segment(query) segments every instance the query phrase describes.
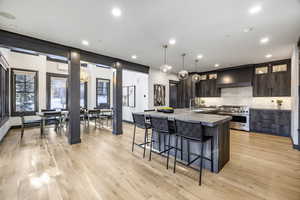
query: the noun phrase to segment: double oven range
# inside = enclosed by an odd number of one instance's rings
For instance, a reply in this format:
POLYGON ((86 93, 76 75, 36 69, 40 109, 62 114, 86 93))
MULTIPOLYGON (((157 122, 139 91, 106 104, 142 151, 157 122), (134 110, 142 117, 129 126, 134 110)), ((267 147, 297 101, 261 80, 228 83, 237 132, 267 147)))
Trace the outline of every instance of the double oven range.
POLYGON ((218 114, 223 115, 228 115, 232 116, 232 120, 230 122, 230 128, 240 130, 249 131, 250 129, 250 110, 249 106, 239 106, 223 105, 225 106, 220 106, 219 109, 218 114))

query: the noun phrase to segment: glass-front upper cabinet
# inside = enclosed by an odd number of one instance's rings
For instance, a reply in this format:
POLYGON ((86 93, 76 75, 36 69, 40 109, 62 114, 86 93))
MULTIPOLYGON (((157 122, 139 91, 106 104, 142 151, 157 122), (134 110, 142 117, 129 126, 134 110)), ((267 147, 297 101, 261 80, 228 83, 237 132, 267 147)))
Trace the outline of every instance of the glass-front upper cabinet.
POLYGON ((208 75, 208 76, 210 80, 215 79, 217 79, 217 74, 215 73, 211 74, 208 75))
POLYGON ((287 64, 281 64, 279 65, 274 65, 272 66, 272 70, 273 74, 275 72, 286 72, 288 69, 287 64))
POLYGON ((256 67, 255 70, 255 74, 259 75, 260 74, 267 74, 268 72, 268 66, 263 66, 261 67, 256 67))

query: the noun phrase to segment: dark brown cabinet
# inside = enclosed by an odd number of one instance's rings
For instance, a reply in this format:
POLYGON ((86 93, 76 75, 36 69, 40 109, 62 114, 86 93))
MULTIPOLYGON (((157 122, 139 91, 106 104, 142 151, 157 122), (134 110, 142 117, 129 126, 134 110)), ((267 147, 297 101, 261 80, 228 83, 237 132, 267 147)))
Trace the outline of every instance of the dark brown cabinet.
POLYGON ((262 109, 251 109, 250 112, 250 129, 252 132, 265 133, 281 136, 285 136, 288 137, 290 136, 291 128, 291 112, 290 110, 262 109))
POLYGON ((254 97, 267 97, 274 96, 272 97, 290 96, 291 94, 291 73, 290 60, 282 60, 284 61, 279 61, 265 64, 261 64, 257 65, 254 69, 253 94, 254 97))
POLYGON ((221 95, 221 89, 219 88, 217 88, 217 74, 215 73, 212 73, 208 74, 202 74, 201 77, 201 81, 195 84, 195 93, 196 97, 220 97, 221 95))

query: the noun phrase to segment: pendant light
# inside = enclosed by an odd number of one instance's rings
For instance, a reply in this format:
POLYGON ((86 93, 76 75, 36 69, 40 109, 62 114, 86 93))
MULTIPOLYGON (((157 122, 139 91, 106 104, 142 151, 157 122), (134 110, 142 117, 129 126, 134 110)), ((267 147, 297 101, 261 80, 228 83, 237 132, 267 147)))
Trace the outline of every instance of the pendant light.
POLYGON ((197 58, 195 61, 195 74, 192 75, 192 80, 195 84, 196 83, 200 81, 200 76, 197 72, 197 64, 199 60, 197 58))
POLYGON ((172 66, 171 65, 167 65, 167 51, 166 53, 168 46, 169 45, 163 45, 164 55, 164 60, 163 64, 164 63, 160 68, 161 71, 165 73, 166 73, 172 69, 172 66))
POLYGON ((184 61, 184 57, 187 55, 184 53, 182 55, 182 65, 183 69, 178 73, 178 79, 180 80, 184 80, 188 78, 188 71, 184 69, 184 63, 185 65, 184 61))

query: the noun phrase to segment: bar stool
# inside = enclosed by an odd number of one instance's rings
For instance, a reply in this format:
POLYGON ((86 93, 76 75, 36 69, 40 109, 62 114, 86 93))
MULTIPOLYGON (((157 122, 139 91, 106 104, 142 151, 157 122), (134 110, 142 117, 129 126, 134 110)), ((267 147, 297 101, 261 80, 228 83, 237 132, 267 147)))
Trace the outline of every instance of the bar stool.
POLYGON ((197 160, 200 159, 199 165, 200 169, 199 174, 199 185, 201 185, 202 169, 202 163, 203 159, 209 160, 211 163, 211 171, 213 171, 213 137, 211 136, 204 136, 204 133, 202 124, 198 122, 193 122, 181 120, 177 120, 175 119, 176 132, 175 151, 175 155, 173 172, 175 173, 176 171, 177 154, 177 150, 181 151, 182 153, 183 149, 178 149, 178 137, 181 137, 181 140, 186 140, 188 143, 188 162, 186 166, 189 166, 197 160), (190 160, 190 147, 189 143, 192 142, 199 143, 201 150, 199 155, 191 161, 190 160), (205 143, 210 140, 211 142, 211 158, 204 157, 203 154, 203 148, 205 143))
POLYGON ((148 142, 148 129, 151 129, 151 125, 148 123, 146 123, 145 116, 144 114, 132 113, 133 120, 134 124, 134 131, 132 145, 132 153, 134 150, 134 146, 136 145, 144 149, 143 155, 143 159, 145 157, 146 147, 147 143, 148 144, 152 142, 148 142), (145 130, 144 139, 144 143, 139 144, 135 143, 136 127, 140 128, 145 130))
POLYGON ((166 152, 167 152, 167 163, 166 167, 168 170, 169 164, 169 153, 171 149, 173 149, 175 148, 170 145, 170 136, 175 133, 174 128, 171 127, 168 119, 168 117, 160 117, 150 116, 150 120, 152 129, 151 141, 150 148, 149 162, 151 160, 152 146, 154 142, 158 142, 154 140, 153 139, 153 132, 156 132, 158 136, 159 153, 160 155, 166 152), (160 151, 161 143, 161 135, 163 135, 164 141, 164 147, 163 151, 160 151), (166 146, 166 136, 168 136, 168 143, 166 146))

